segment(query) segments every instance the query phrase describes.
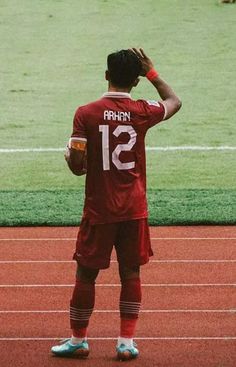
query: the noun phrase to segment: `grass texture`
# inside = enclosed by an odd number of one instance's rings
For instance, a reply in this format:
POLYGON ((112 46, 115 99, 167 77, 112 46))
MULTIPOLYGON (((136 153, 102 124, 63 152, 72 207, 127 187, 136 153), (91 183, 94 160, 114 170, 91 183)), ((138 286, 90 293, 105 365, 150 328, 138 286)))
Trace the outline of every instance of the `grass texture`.
MULTIPOLYGON (((212 224, 236 224, 235 216, 236 202, 236 191, 230 190, 149 190, 148 194, 149 208, 149 223, 152 225, 169 225, 212 224)), ((26 226, 37 225, 41 226, 45 225, 54 226, 79 225, 81 218, 83 206, 84 192, 82 189, 79 190, 30 191, 0 191, 0 202, 5 203, 1 216, 1 225, 12 226, 26 226)))
MULTIPOLYGON (((133 1, 83 0, 43 0, 39 2, 22 0, 20 4, 15 0, 0 2, 1 81, 0 148, 13 148, 64 147, 71 132, 73 114, 77 106, 98 98, 107 88, 104 78, 107 54, 115 50, 132 46, 143 47, 153 60, 161 76, 168 81, 181 98, 183 106, 180 112, 170 120, 150 130, 146 140, 147 146, 177 146, 181 145, 224 146, 234 146, 236 133, 234 105, 236 92, 236 72, 234 64, 236 57, 235 37, 236 29, 236 5, 223 5, 217 0, 174 0, 170 1, 162 0, 133 1)), ((148 193, 150 204, 150 220, 151 224, 192 223, 234 223, 236 215, 234 210, 236 183, 236 166, 235 151, 185 152, 147 152, 148 193)), ((81 213, 84 179, 75 177, 68 171, 61 153, 33 153, 0 153, 0 225, 61 224, 74 224, 79 222, 78 213, 81 213), (71 212, 71 202, 78 203, 79 211, 71 212)), ((132 93, 133 98, 156 98, 156 91, 143 77, 138 86, 132 93)))

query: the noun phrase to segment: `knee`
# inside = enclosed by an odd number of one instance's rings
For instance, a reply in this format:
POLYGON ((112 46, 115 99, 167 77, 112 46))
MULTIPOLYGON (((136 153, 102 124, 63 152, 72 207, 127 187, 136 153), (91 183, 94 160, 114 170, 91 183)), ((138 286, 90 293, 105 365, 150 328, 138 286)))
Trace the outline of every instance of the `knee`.
POLYGON ((88 283, 94 283, 96 279, 99 272, 99 271, 100 270, 96 269, 89 268, 79 265, 78 264, 77 269, 76 277, 83 282, 88 283))
POLYGON ((140 277, 140 266, 131 267, 123 266, 119 265, 119 272, 121 283, 124 281, 128 279, 136 279, 140 277))

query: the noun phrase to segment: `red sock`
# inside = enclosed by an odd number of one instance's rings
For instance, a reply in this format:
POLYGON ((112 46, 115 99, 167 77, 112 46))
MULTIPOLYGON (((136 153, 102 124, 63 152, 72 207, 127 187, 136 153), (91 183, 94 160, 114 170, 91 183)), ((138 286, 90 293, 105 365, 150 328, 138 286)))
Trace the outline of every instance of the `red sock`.
POLYGON ((77 338, 85 338, 87 335, 87 328, 81 328, 77 330, 76 329, 72 329, 72 335, 77 338))
POLYGON ((136 326, 138 319, 122 319, 121 317, 120 332, 120 337, 127 338, 133 338, 135 332, 136 326))
POLYGON ((120 315, 121 319, 120 334, 121 337, 132 338, 134 335, 139 313, 139 311, 141 304, 141 285, 140 278, 136 278, 132 279, 126 279, 122 281, 122 285, 120 299, 120 315))
POLYGON ((76 278, 76 282, 70 304, 70 320, 71 328, 75 337, 82 337, 82 338, 86 336, 86 332, 88 325, 90 316, 91 316, 94 307, 95 297, 95 283, 87 283, 80 280, 76 278))

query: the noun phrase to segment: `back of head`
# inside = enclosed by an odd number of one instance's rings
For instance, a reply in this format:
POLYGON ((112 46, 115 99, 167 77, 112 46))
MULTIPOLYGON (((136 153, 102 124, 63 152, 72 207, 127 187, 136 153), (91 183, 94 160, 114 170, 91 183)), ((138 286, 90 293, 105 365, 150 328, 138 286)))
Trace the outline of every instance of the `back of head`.
POLYGON ((107 59, 107 63, 109 74, 110 82, 115 86, 120 87, 124 87, 126 88, 132 86, 135 81, 140 74, 142 67, 141 62, 135 54, 135 53, 129 50, 122 50, 108 55, 107 59))

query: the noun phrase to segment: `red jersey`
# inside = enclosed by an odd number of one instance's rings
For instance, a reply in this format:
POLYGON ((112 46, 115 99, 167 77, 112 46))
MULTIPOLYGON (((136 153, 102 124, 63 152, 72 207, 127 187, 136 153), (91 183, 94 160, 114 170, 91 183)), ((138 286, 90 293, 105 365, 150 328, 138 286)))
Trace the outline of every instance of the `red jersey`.
POLYGON ((145 136, 148 129, 163 120, 165 116, 165 109, 163 104, 155 101, 138 100, 134 101, 128 93, 109 92, 104 94, 102 98, 77 109, 74 119, 72 137, 87 139, 87 167, 84 217, 89 219, 92 224, 98 224, 147 218, 146 181, 145 136))

